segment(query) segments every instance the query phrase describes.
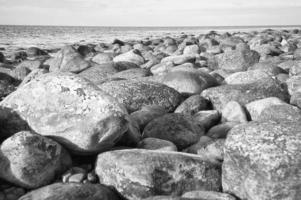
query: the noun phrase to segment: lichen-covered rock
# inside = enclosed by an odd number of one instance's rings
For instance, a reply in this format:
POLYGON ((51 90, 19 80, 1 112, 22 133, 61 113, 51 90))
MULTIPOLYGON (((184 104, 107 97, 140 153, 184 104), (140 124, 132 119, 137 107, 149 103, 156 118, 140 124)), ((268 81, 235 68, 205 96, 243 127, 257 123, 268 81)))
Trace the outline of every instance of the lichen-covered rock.
POLYGON ((121 80, 119 81, 112 81, 101 84, 99 88, 104 91, 116 98, 119 102, 125 105, 129 112, 133 112, 138 110, 142 108, 142 106, 153 105, 158 105, 163 107, 169 111, 173 111, 180 102, 181 98, 180 94, 175 90, 163 84, 146 81, 132 80, 121 80))
POLYGON ((177 151, 177 147, 173 143, 169 141, 156 138, 145 138, 138 144, 137 148, 152 150, 169 151, 177 151))
POLYGON ((268 121, 270 120, 278 122, 287 121, 287 120, 297 122, 295 123, 300 123, 301 119, 301 109, 298 108, 289 104, 283 103, 284 104, 276 105, 272 105, 264 109, 261 113, 257 120, 260 121, 268 121))
POLYGON ((66 46, 60 50, 55 56, 55 57, 50 60, 50 66, 49 71, 51 72, 55 72, 59 71, 64 72, 69 72, 78 73, 90 67, 90 63, 83 59, 83 57, 71 46, 66 46))
POLYGON ((39 134, 51 137, 73 151, 80 153, 94 153, 112 147, 128 129, 128 123, 125 117, 127 114, 126 109, 121 105, 112 97, 105 93, 90 82, 76 75, 69 73, 49 73, 40 76, 21 87, 2 101, 0 105, 7 108, 11 109, 19 114, 21 118, 25 120, 34 131, 39 134))
POLYGON ((188 191, 195 190, 201 190, 220 191, 220 171, 219 167, 203 160, 197 156, 183 153, 163 151, 157 151, 137 149, 131 150, 121 150, 106 152, 98 155, 95 169, 101 183, 107 185, 113 186, 120 194, 128 199, 135 200, 141 199, 157 195, 165 195, 178 196, 188 191))
POLYGON ((254 121, 258 120, 263 111, 264 110, 269 107, 275 105, 281 105, 286 104, 285 102, 280 99, 276 97, 270 97, 262 99, 254 101, 253 101, 245 105, 246 108, 249 113, 250 116, 253 121, 254 121))
POLYGON ((148 137, 157 138, 170 141, 174 143, 178 148, 180 150, 185 148, 197 142, 202 135, 204 135, 204 131, 202 127, 198 126, 198 125, 192 118, 192 117, 177 113, 169 113, 155 119, 148 123, 144 129, 143 133, 143 137, 146 138, 148 137))
POLYGON ((246 48, 244 49, 239 49, 227 51, 224 53, 219 55, 217 59, 218 61, 218 66, 219 68, 227 71, 232 72, 246 71, 249 67, 253 65, 259 61, 260 55, 255 51, 246 48))
POLYGON ((117 56, 113 58, 113 61, 116 62, 121 62, 125 61, 126 62, 130 62, 134 63, 138 65, 140 65, 144 64, 145 61, 141 54, 139 50, 135 49, 136 50, 132 50, 117 56))
POLYGON ((49 185, 32 191, 19 198, 19 200, 81 200, 85 199, 90 200, 120 200, 117 194, 109 188, 99 184, 91 184, 69 183, 67 184, 63 183, 56 183, 49 185))
POLYGON ((227 200, 236 200, 236 198, 229 194, 223 193, 212 191, 190 191, 183 194, 182 197, 185 198, 193 200, 227 200))
POLYGON ((288 102, 289 96, 287 91, 277 80, 271 79, 266 79, 256 82, 250 84, 228 85, 224 85, 204 90, 201 95, 209 99, 212 103, 214 108, 218 110, 222 110, 227 103, 231 101, 237 101, 243 106, 248 103, 257 100, 269 97, 277 97, 283 101, 288 102))
POLYGON ((301 192, 301 173, 300 169, 301 157, 301 128, 300 123, 286 121, 281 123, 271 122, 252 122, 234 127, 230 132, 226 140, 224 151, 223 173, 222 173, 223 191, 235 195, 241 199, 256 200, 281 200, 286 199, 295 200, 299 199, 301 192))
POLYGON ((79 73, 78 75, 92 82, 97 85, 105 82, 109 80, 110 76, 111 76, 118 72, 118 71, 115 67, 114 63, 106 63, 104 64, 96 64, 89 68, 79 73))
POLYGON ((7 139, 1 144, 0 151, 0 178, 1 178, 24 188, 37 188, 50 183, 58 175, 63 172, 71 166, 71 159, 67 151, 56 142, 48 138, 29 132, 23 131, 15 134, 11 137, 7 139))
POLYGON ((216 86, 218 85, 217 81, 211 75, 204 73, 197 73, 180 71, 176 71, 174 72, 170 72, 166 74, 163 78, 162 83, 178 91, 179 93, 191 95, 195 94, 199 94, 205 89, 216 86))

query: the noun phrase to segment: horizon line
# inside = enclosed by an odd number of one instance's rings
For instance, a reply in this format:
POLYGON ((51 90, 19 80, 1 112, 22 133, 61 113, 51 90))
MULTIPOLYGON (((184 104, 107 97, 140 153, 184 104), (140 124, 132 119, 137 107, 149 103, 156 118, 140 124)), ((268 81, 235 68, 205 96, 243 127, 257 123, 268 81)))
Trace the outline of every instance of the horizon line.
POLYGON ((188 26, 184 25, 170 26, 152 26, 154 25, 148 26, 132 26, 114 25, 110 26, 94 25, 86 25, 88 26, 82 25, 41 25, 37 24, 33 25, 33 24, 28 25, 24 24, 0 24, 0 26, 45 26, 64 27, 99 27, 112 28, 116 27, 117 28, 150 28, 170 28, 185 27, 196 28, 200 27, 209 28, 218 28, 237 27, 255 27, 253 28, 261 27, 263 28, 268 27, 266 28, 273 27, 301 27, 301 24, 297 25, 296 24, 288 25, 225 25, 220 25, 222 26, 216 25, 212 26, 200 25, 188 26))

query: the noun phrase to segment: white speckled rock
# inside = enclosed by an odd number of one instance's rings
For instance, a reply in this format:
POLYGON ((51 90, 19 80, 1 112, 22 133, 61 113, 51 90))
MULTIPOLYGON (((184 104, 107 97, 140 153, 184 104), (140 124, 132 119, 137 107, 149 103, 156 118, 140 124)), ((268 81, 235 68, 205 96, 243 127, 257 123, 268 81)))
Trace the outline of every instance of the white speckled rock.
POLYGON ((281 200, 285 199, 292 200, 299 200, 301 193, 301 127, 300 123, 290 122, 286 121, 281 123, 271 122, 252 122, 234 127, 229 133, 225 143, 223 169, 222 176, 223 188, 224 192, 231 193, 244 200, 281 200))
POLYGON ((32 191, 19 198, 19 200, 85 200, 120 200, 120 199, 117 194, 108 188, 102 185, 98 184, 90 184, 70 183, 66 184, 62 183, 55 183, 32 191))
POLYGON ((0 151, 0 178, 1 178, 24 188, 37 188, 50 183, 58 175, 63 172, 71 166, 71 159, 67 151, 61 147, 61 145, 51 139, 29 132, 23 131, 25 132, 19 132, 7 139, 1 144, 0 151))
POLYGON ((34 131, 42 135, 49 136, 56 140, 72 151, 80 153, 94 153, 104 150, 113 146, 128 129, 128 123, 125 117, 127 113, 126 109, 121 105, 112 97, 104 92, 88 81, 70 73, 49 73, 38 77, 22 87, 4 99, 0 105, 11 109, 19 114, 29 125, 34 131))
POLYGON ((251 103, 246 104, 246 106, 245 106, 250 115, 251 119, 254 121, 258 120, 260 116, 264 109, 265 109, 273 105, 281 105, 286 104, 285 102, 280 99, 276 97, 268 97, 270 98, 266 98, 250 102, 251 103))
POLYGON ((181 98, 180 94, 175 90, 163 84, 148 81, 132 80, 122 80, 118 81, 112 81, 101 84, 99 88, 104 91, 116 98, 120 103, 124 104, 128 111, 132 112, 136 111, 140 109, 144 106, 158 105, 163 107, 169 111, 173 111, 180 102, 181 98))
POLYGON ((106 152, 98 155, 96 166, 96 172, 99 178, 100 183, 113 186, 120 194, 130 200, 138 200, 152 196, 159 195, 166 195, 177 196, 192 190, 203 190, 220 191, 220 171, 219 167, 204 161, 197 156, 194 156, 190 154, 164 151, 156 151, 137 149, 131 150, 121 150, 106 152))

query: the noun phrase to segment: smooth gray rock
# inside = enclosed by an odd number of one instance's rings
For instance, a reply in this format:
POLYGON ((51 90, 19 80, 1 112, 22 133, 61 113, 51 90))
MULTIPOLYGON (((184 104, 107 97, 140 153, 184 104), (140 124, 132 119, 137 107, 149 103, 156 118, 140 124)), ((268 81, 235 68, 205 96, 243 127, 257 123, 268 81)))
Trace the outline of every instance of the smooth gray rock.
POLYGON ((174 113, 169 113, 155 119, 148 123, 144 129, 143 133, 143 137, 146 138, 150 137, 155 138, 171 141, 177 146, 179 150, 183 149, 197 142, 202 135, 204 135, 204 129, 196 123, 191 116, 187 116, 182 114, 174 113))

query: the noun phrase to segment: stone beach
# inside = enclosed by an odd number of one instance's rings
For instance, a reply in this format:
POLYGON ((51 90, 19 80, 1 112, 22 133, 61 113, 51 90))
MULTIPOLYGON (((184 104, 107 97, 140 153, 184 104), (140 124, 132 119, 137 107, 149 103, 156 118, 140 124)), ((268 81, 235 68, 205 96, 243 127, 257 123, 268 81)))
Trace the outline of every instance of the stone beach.
POLYGON ((173 37, 147 38, 140 40, 115 40, 109 43, 76 44, 53 50, 30 47, 7 58, 5 53, 0 53, 0 200, 197 200, 301 200, 301 30, 277 30, 267 29, 259 31, 220 33, 214 31, 198 35, 183 34, 173 37))

